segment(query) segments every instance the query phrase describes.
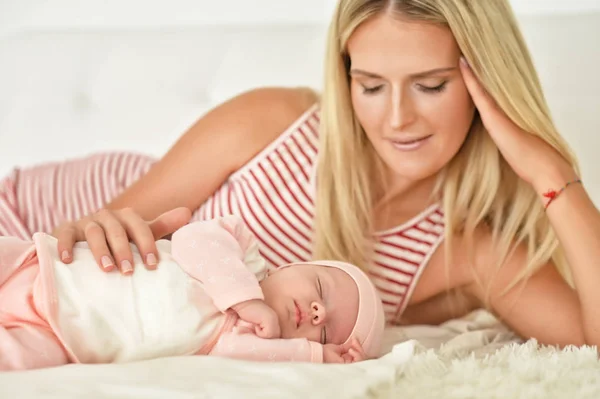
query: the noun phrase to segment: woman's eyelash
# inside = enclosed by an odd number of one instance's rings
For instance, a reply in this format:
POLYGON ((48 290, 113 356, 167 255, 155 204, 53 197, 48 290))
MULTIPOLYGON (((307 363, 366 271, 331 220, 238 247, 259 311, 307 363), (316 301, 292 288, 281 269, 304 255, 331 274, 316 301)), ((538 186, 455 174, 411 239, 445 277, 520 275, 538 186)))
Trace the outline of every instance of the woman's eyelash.
POLYGON ((446 87, 447 83, 446 81, 435 87, 423 86, 425 85, 419 85, 420 89, 425 92, 432 93, 437 93, 442 92, 446 87))
MULTIPOLYGON (((439 85, 434 87, 431 87, 422 85, 418 85, 419 89, 424 92, 429 93, 437 93, 441 92, 446 88, 447 82, 447 80, 439 85)), ((382 86, 384 85, 380 85, 372 87, 367 87, 363 86, 363 93, 366 94, 374 94, 381 90, 382 86)))
POLYGON ((382 85, 378 85, 378 86, 371 87, 367 87, 363 86, 363 93, 366 94, 373 94, 379 91, 382 87, 382 85))

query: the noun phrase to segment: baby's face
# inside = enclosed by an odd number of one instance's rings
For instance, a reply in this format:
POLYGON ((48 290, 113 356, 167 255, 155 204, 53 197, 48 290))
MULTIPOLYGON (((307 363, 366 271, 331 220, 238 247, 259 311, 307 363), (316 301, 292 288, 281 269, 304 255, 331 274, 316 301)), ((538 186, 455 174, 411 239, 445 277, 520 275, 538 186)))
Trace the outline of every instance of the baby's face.
POLYGON ((324 344, 342 344, 347 340, 357 320, 359 303, 358 289, 353 279, 344 271, 331 267, 312 265, 297 265, 284 268, 277 271, 261 282, 266 304, 275 310, 279 318, 282 338, 304 338, 324 344))

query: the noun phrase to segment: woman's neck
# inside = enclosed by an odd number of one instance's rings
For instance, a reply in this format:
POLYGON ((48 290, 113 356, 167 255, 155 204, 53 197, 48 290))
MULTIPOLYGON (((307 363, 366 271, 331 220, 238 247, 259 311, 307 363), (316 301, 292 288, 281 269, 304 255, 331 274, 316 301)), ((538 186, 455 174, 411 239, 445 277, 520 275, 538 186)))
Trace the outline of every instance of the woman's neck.
POLYGON ((433 197, 434 188, 437 181, 437 174, 424 180, 414 181, 396 176, 392 179, 388 179, 387 185, 378 191, 382 194, 377 196, 373 205, 374 219, 374 229, 380 231, 395 227, 409 220, 417 215, 429 206, 433 204, 437 199, 433 197))

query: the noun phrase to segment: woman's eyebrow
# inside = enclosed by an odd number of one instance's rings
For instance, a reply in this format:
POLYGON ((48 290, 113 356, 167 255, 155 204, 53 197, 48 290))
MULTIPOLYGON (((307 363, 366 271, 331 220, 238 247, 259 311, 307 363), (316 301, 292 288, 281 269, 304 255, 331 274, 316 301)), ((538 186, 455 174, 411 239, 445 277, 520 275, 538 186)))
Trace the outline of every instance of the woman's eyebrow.
MULTIPOLYGON (((457 69, 456 67, 445 67, 441 68, 437 68, 420 72, 415 73, 408 76, 414 78, 425 77, 436 74, 446 72, 457 69)), ((349 73, 353 75, 362 75, 366 77, 378 79, 384 79, 383 77, 377 74, 363 70, 352 68, 349 73)))
POLYGON ((383 79, 382 77, 374 73, 358 69, 351 69, 349 73, 353 75, 362 75, 366 77, 378 79, 383 79))

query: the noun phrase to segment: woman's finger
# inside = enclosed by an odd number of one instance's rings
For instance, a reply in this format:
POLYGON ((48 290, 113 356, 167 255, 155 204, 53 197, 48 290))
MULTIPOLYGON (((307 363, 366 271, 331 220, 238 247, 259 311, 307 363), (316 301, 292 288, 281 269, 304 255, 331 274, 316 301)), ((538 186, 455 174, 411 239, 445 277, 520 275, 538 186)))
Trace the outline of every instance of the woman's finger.
POLYGON ((112 212, 107 210, 101 210, 94 216, 94 220, 104 231, 105 241, 107 242, 114 259, 122 274, 129 274, 133 273, 133 256, 129 242, 129 237, 125 229, 118 218, 114 216, 112 212))
POLYGON ((461 56, 461 71, 465 84, 478 111, 482 121, 487 130, 501 148, 509 144, 514 144, 515 138, 519 137, 520 130, 506 114, 502 110, 491 95, 487 91, 481 83, 465 59, 461 56))
POLYGON ((192 215, 190 210, 184 207, 180 207, 164 213, 152 221, 151 221, 149 225, 155 240, 162 238, 174 232, 185 225, 190 221, 192 215))
POLYGON ((70 223, 66 225, 61 227, 60 227, 54 235, 56 236, 58 242, 57 245, 59 255, 62 262, 67 264, 72 262, 73 258, 73 248, 76 242, 81 238, 78 233, 78 228, 75 223, 70 223))
POLYGON ((497 108, 494 100, 487 92, 464 57, 461 57, 460 63, 461 65, 461 72, 466 86, 476 107, 485 123, 487 119, 497 111, 497 108))
POLYGON ((84 231, 84 235, 98 265, 105 271, 112 271, 115 267, 115 263, 108 247, 105 234, 103 229, 98 223, 91 221, 86 224, 84 231))
POLYGON ((149 270, 155 270, 158 263, 158 253, 153 233, 148 223, 142 219, 139 215, 132 210, 129 209, 125 209, 119 212, 119 219, 124 227, 126 232, 130 239, 136 246, 144 263, 149 270))

